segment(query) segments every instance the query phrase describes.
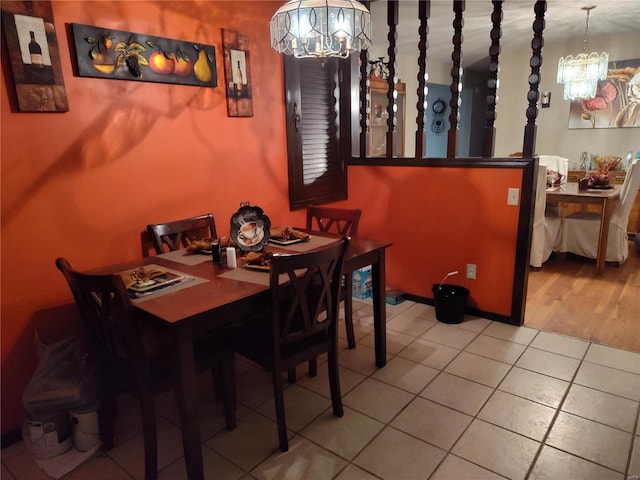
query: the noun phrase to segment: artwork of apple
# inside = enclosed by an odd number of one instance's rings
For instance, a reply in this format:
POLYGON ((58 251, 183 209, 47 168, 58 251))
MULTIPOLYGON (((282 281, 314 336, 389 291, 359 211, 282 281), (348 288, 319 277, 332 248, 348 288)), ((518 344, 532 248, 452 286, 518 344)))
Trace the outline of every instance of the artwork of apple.
POLYGON ((188 76, 193 70, 194 63, 189 56, 184 53, 178 48, 176 52, 171 54, 175 64, 174 74, 180 76, 188 76))
POLYGON ((163 75, 168 75, 174 72, 175 67, 175 63, 174 59, 163 51, 159 50, 152 53, 149 59, 149 65, 152 70, 157 73, 163 75))

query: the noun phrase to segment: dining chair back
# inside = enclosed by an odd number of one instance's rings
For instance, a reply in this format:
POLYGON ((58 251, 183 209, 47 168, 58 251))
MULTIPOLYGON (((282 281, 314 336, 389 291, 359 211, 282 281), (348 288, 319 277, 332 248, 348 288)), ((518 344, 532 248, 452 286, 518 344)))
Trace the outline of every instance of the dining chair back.
MULTIPOLYGON (((568 178, 568 171, 569 161, 567 158, 554 155, 538 155, 539 165, 542 165, 546 167, 548 171, 553 171, 557 172, 557 184, 558 186, 566 182, 568 178)), ((550 215, 553 217, 560 217, 560 207, 558 202, 546 202, 545 207, 545 211, 546 215, 550 215)), ((547 178, 547 172, 545 172, 545 179, 547 178)), ((547 185, 547 181, 545 180, 545 185, 547 185)))
POLYGON ((170 251, 174 251, 187 246, 193 241, 208 238, 213 238, 217 237, 214 216, 210 213, 206 214, 168 222, 147 225, 147 230, 152 241, 157 254, 165 253, 165 246, 170 251))
POLYGON ((554 211, 546 212, 546 171, 547 167, 539 164, 537 176, 532 235, 530 257, 530 265, 535 268, 540 268, 544 262, 548 260, 553 250, 558 250, 560 246, 561 220, 559 213, 554 211))
POLYGON ((345 237, 340 241, 310 252, 286 255, 273 255, 270 266, 270 298, 269 307, 247 319, 242 325, 229 327, 227 340, 237 353, 272 371, 274 396, 280 449, 287 452, 288 446, 283 387, 283 373, 324 353, 328 356, 328 371, 332 405, 334 415, 340 417, 344 414, 339 383, 337 333, 338 312, 344 254, 349 240, 345 237))
MULTIPOLYGON (((611 217, 608 235, 607 250, 605 259, 609 262, 622 263, 629 257, 629 241, 627 233, 628 219, 640 185, 640 163, 636 159, 628 169, 621 190, 619 200, 611 217)), ((561 239, 561 251, 573 253, 585 257, 593 259, 597 258, 598 241, 601 218, 600 212, 580 211, 571 214, 564 218, 561 239)))
POLYGON ((330 232, 337 233, 343 235, 353 237, 357 235, 359 221, 361 216, 361 210, 357 209, 348 209, 314 206, 307 207, 307 221, 306 228, 311 231, 330 232))
POLYGON ((545 165, 549 170, 553 170, 559 173, 563 176, 564 181, 566 181, 568 173, 569 161, 567 158, 555 155, 538 155, 537 157, 539 160, 539 165, 545 165))
MULTIPOLYGON (((359 222, 362 213, 360 209, 347 209, 327 207, 311 206, 307 208, 307 221, 306 228, 310 231, 331 232, 336 233, 350 237, 357 237, 359 222)), ((343 291, 345 324, 347 337, 348 347, 351 349, 355 348, 355 335, 353 323, 353 319, 352 280, 349 274, 344 277, 344 287, 343 291)), ((314 367, 310 366, 313 374, 314 367)))
MULTIPOLYGON (((99 403, 100 433, 103 450, 110 450, 114 445, 114 426, 117 409, 116 396, 125 391, 138 399, 143 424, 145 479, 157 479, 157 462, 158 458, 156 416, 153 399, 155 395, 175 387, 177 374, 174 364, 174 340, 171 336, 143 324, 135 312, 122 278, 117 274, 93 275, 75 271, 65 258, 57 258, 56 265, 67 281, 82 319, 89 347, 89 359, 95 367, 98 387, 97 394, 99 403)), ((228 429, 235 428, 235 411, 233 354, 231 350, 221 348, 203 337, 195 351, 196 364, 200 370, 211 369, 219 391, 223 392, 226 424, 228 429)))

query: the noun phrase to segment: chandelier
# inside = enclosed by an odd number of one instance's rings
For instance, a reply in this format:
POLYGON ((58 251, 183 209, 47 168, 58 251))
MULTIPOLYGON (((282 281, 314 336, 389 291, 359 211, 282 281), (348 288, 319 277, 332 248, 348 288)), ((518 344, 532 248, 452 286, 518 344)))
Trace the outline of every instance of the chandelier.
POLYGON ((347 58, 352 52, 367 49, 371 44, 371 22, 369 10, 357 0, 290 0, 279 8, 273 16, 270 23, 271 41, 272 46, 277 52, 292 55, 298 58, 316 57, 323 60, 327 57, 347 58))
POLYGON ((603 80, 606 78, 608 69, 608 53, 602 53, 600 54, 593 52, 587 55, 586 50, 589 19, 590 10, 596 8, 596 6, 581 7, 587 12, 586 26, 584 37, 583 52, 575 56, 569 55, 559 58, 558 67, 557 82, 564 84, 564 99, 574 100, 575 99, 587 99, 595 97, 598 80, 603 80))

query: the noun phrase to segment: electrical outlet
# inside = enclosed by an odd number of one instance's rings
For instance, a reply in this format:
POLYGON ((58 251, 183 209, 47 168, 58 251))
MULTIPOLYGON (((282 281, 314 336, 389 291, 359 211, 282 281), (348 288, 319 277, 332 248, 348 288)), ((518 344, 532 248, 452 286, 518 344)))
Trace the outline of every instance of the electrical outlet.
POLYGON ((508 190, 508 194, 507 205, 512 205, 517 206, 519 202, 519 189, 517 188, 509 188, 508 190))
POLYGON ((466 277, 469 279, 476 279, 476 264, 467 264, 466 269, 466 277))

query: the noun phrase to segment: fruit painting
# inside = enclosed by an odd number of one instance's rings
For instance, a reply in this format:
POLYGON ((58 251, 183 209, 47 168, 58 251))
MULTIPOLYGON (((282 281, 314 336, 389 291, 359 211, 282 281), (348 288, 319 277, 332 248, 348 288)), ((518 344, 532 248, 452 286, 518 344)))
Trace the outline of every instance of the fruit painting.
POLYGON ((217 87, 217 77, 215 47, 194 42, 184 41, 80 24, 71 24, 78 70, 78 74, 82 76, 198 86, 217 87))

